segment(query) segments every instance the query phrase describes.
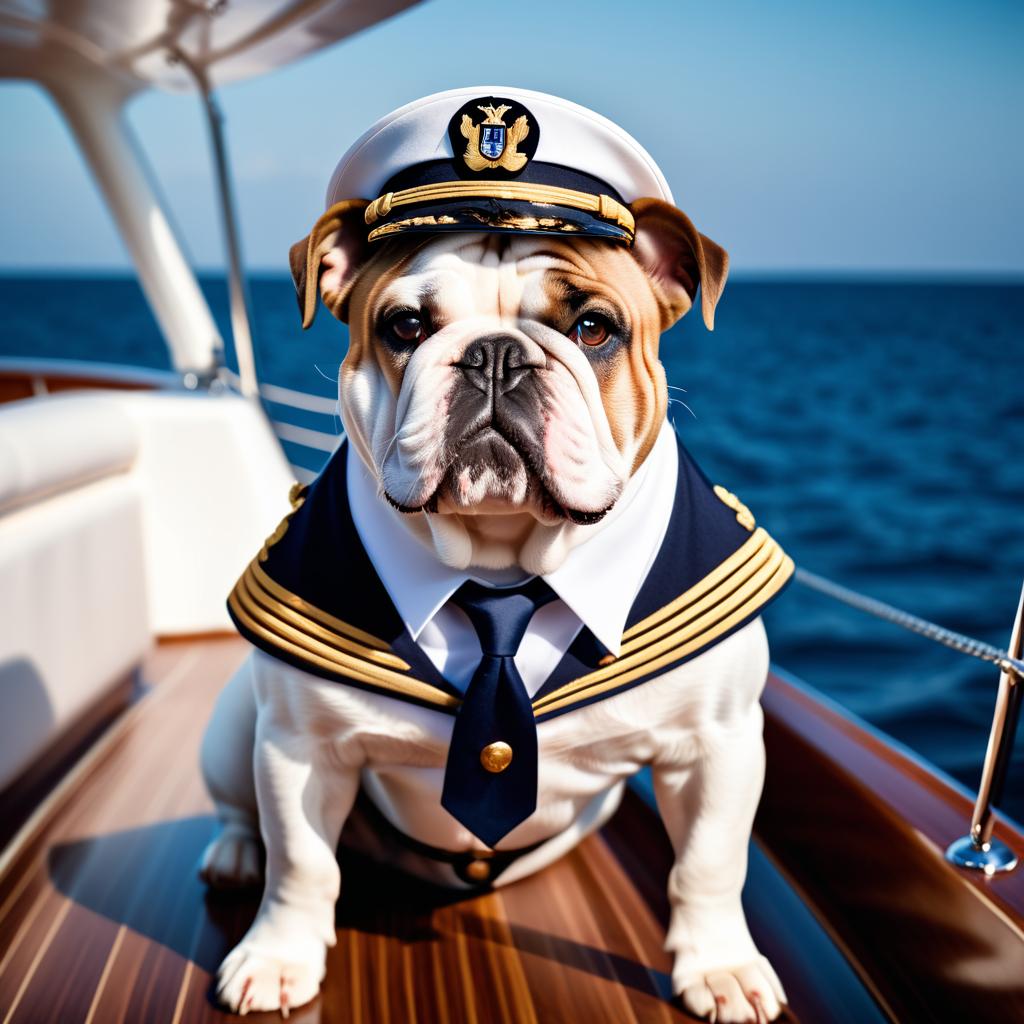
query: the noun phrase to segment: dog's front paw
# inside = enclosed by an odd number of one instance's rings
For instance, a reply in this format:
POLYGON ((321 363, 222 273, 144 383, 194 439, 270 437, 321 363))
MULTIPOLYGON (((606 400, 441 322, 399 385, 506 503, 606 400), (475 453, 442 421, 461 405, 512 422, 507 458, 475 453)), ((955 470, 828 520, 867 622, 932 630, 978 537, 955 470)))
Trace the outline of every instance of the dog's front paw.
POLYGON ((204 852, 199 869, 200 878, 211 887, 228 889, 258 886, 262 881, 262 847, 258 834, 247 826, 232 823, 225 826, 222 832, 208 844, 204 852))
POLYGON ((312 1000, 317 994, 325 972, 325 960, 323 956, 318 959, 311 957, 303 961, 296 958, 292 950, 286 958, 262 950, 259 946, 243 941, 225 958, 218 971, 216 994, 219 1001, 231 1011, 244 1015, 251 1011, 279 1011, 286 1018, 290 1010, 312 1000))
POLYGON ((775 972, 765 957, 760 956, 756 960, 737 966, 718 968, 684 978, 674 985, 689 1013, 722 1024, 758 1024, 777 1019, 787 998, 775 972))

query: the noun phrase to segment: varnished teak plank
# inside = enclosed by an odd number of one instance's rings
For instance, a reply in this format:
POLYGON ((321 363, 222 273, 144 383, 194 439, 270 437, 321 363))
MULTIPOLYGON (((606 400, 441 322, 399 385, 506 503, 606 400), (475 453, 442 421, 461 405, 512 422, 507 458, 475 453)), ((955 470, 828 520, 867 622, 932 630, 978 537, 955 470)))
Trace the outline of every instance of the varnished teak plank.
MULTIPOLYGON (((211 977, 220 959, 244 932, 255 910, 255 899, 207 896, 194 875, 198 856, 215 827, 197 769, 199 739, 217 691, 246 653, 238 640, 209 640, 159 647, 147 665, 146 680, 153 691, 129 712, 28 835, 23 835, 0 883, 0 1021, 214 1021, 231 1019, 210 1003, 211 977)), ((323 994, 314 1004, 293 1012, 292 1019, 364 1022, 518 1022, 587 1019, 593 1023, 686 1020, 684 1013, 663 1000, 667 959, 660 948, 661 926, 642 902, 603 840, 594 837, 549 871, 503 890, 464 902, 395 877, 388 871, 350 857, 344 868, 349 884, 339 907, 338 945, 330 952, 323 994)))

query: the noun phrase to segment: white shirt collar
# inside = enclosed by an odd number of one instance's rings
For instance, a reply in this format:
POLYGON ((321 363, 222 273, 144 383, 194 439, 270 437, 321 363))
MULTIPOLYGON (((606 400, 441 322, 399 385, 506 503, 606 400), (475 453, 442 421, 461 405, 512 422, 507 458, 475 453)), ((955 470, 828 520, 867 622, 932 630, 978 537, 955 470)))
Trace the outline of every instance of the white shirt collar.
MULTIPOLYGON (((664 539, 674 502, 678 470, 678 457, 673 428, 666 420, 647 459, 628 484, 610 518, 594 536, 572 550, 558 569, 543 578, 611 654, 618 655, 628 613, 664 539)), ((401 522, 406 514, 398 512, 378 496, 377 483, 350 444, 347 460, 347 491, 354 524, 374 567, 414 640, 425 626, 465 580, 475 578, 472 573, 447 567, 401 522)))

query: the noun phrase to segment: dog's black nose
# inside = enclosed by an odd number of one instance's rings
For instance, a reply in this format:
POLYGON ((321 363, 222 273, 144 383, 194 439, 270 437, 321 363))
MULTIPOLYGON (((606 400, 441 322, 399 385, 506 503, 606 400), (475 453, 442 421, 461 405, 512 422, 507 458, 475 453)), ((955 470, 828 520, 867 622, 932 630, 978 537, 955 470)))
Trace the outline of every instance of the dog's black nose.
POLYGON ((523 343, 511 335, 495 334, 476 339, 464 350, 462 357, 455 365, 460 369, 468 381, 481 391, 488 393, 493 389, 498 394, 509 392, 518 386, 534 367, 523 343))

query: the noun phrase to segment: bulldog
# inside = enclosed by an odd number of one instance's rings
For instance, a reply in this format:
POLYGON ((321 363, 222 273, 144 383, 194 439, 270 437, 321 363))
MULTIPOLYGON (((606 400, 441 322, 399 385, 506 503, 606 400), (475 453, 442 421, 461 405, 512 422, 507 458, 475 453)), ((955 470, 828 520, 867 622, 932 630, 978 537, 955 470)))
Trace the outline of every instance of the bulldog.
MULTIPOLYGON (((728 255, 662 198, 639 198, 628 204, 632 243, 563 231, 517 231, 503 212, 481 229, 397 232, 370 242, 371 204, 362 199, 335 203, 290 254, 303 322, 309 324, 318 300, 350 330, 337 390, 347 441, 314 485, 295 493, 293 512, 272 536, 231 597, 238 626, 257 646, 219 698, 203 744, 202 770, 223 827, 202 858, 201 875, 212 886, 264 885, 258 916, 218 971, 217 996, 233 1011, 290 1009, 315 997, 323 977, 342 880, 335 852, 344 824, 354 844, 434 883, 460 888, 509 884, 560 857, 615 812, 626 779, 649 766, 659 809, 677 857, 667 882, 672 912, 665 946, 674 954, 672 986, 689 1012, 723 1022, 775 1019, 786 998, 777 977, 750 937, 740 901, 750 832, 764 773, 760 695, 768 670, 768 648, 758 609, 781 585, 792 566, 737 501, 692 469, 666 421, 668 390, 658 354, 660 336, 699 300, 709 330, 727 273, 728 255), (531 620, 514 662, 536 713, 535 808, 496 841, 484 842, 443 801, 447 759, 467 682, 487 645, 448 599, 467 578, 498 589, 537 577, 549 584, 547 602, 531 620), (728 553, 669 592, 689 536, 718 509, 735 536, 728 553), (418 623, 399 590, 419 582, 434 597, 418 623), (360 597, 327 613, 325 596, 366 583, 360 597), (352 532, 337 572, 330 535, 352 532), (553 690, 544 678, 566 661, 578 666, 553 690), (301 594, 292 565, 318 578, 301 594), (636 594, 654 593, 637 622, 636 594), (366 816, 356 803, 359 792, 377 811, 366 816), (375 625, 362 605, 385 607, 375 625)), ((488 773, 526 756, 491 743, 481 755, 488 773), (485 754, 500 747, 505 763, 488 763, 485 754)))

